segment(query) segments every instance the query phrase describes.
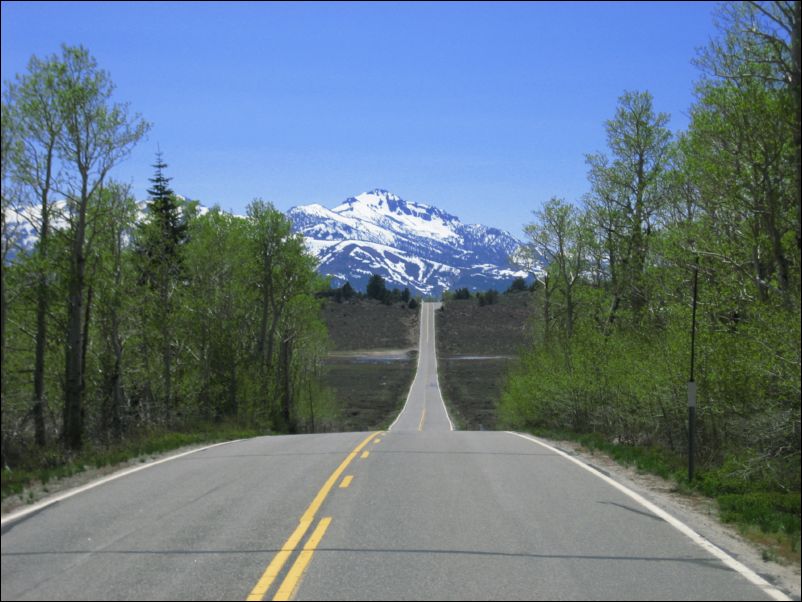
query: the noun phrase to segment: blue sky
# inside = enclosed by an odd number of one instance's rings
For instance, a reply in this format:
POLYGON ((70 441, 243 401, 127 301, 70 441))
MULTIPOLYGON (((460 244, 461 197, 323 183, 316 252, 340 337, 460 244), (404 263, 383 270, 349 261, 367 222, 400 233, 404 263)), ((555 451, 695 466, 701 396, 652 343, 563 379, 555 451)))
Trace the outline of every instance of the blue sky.
POLYGON ((4 82, 25 71, 29 57, 58 53, 61 43, 85 45, 116 83, 116 97, 154 124, 147 138, 111 175, 132 185, 138 198, 144 198, 157 145, 161 147, 176 192, 240 213, 255 196, 270 200, 280 209, 315 202, 331 207, 349 197, 379 186, 410 200, 437 205, 467 221, 501 227, 518 236, 540 206, 553 195, 576 201, 587 191, 585 154, 605 149, 604 121, 613 116, 618 98, 625 90, 650 90, 657 110, 671 113, 671 129, 684 130, 698 72, 690 61, 714 34, 714 3, 366 3, 266 3, 2 2, 2 78, 4 82))

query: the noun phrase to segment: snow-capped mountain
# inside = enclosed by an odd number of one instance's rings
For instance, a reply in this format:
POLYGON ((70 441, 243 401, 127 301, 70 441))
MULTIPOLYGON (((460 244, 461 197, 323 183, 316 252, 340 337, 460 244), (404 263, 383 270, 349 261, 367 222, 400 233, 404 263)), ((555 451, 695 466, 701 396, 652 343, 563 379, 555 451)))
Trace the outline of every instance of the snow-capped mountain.
MULTIPOLYGON (((442 291, 465 287, 471 290, 506 289, 516 277, 528 278, 530 274, 514 266, 510 259, 520 248, 521 243, 508 233, 492 227, 463 224, 457 217, 432 206, 407 201, 385 190, 377 189, 348 199, 331 210, 317 204, 295 207, 287 213, 295 231, 303 234, 309 252, 317 258, 320 272, 331 276, 336 285, 349 281, 356 289, 364 290, 372 274, 378 274, 385 278, 389 287, 408 287, 417 294, 439 296, 442 291)), ((32 249, 38 240, 39 208, 34 205, 16 211, 7 207, 4 237, 12 241, 12 250, 6 260, 12 262, 16 252, 32 249)), ((67 228, 66 202, 60 201, 54 204, 52 227, 56 229, 67 228)), ((139 221, 146 216, 146 200, 139 203, 139 221)), ((202 215, 209 209, 199 205, 197 211, 202 215)))
POLYGON ((512 266, 509 259, 522 244, 508 233, 491 227, 463 224, 457 217, 432 206, 407 201, 386 190, 376 189, 348 199, 331 210, 317 204, 294 207, 287 214, 296 232, 303 234, 309 249, 319 260, 319 271, 332 277, 337 284, 349 281, 354 288, 364 289, 371 274, 378 274, 386 279, 388 287, 407 287, 419 294, 438 295, 444 290, 466 287, 472 290, 504 289, 517 277, 528 277, 528 273, 512 266))

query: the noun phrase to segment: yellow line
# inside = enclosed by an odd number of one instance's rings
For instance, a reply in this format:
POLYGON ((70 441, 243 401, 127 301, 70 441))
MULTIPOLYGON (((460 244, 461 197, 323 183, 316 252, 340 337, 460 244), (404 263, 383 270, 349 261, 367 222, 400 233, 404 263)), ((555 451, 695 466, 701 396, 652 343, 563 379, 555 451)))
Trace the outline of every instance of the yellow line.
POLYGON ((349 476, 345 476, 339 486, 339 487, 344 489, 349 487, 353 479, 353 475, 347 475, 349 476))
POLYGON ((424 407, 422 414, 421 419, 419 423, 418 431, 422 431, 425 419, 426 413, 426 408, 424 407))
POLYGON ((316 549, 324 535, 331 521, 331 517, 324 517, 318 524, 293 565, 281 585, 273 600, 290 600, 293 596, 308 565, 316 549))
POLYGON ((253 601, 261 601, 272 583, 289 557, 291 555, 311 524, 309 521, 301 521, 299 525, 285 543, 281 550, 276 554, 246 600, 253 601))
POLYGON ((302 521, 307 520, 312 521, 316 513, 340 476, 350 463, 370 440, 380 433, 371 433, 368 437, 355 448, 332 474, 318 493, 300 520, 302 521))
POLYGON ((369 458, 368 457, 370 453, 369 451, 364 451, 361 456, 362 460, 363 459, 369 458))
POLYGON ((370 441, 374 437, 382 432, 374 432, 367 437, 353 450, 330 476, 315 497, 300 519, 298 526, 274 557, 252 590, 246 600, 261 601, 288 559, 293 552, 313 521, 316 513, 324 501, 333 486, 350 463, 356 456, 370 441))

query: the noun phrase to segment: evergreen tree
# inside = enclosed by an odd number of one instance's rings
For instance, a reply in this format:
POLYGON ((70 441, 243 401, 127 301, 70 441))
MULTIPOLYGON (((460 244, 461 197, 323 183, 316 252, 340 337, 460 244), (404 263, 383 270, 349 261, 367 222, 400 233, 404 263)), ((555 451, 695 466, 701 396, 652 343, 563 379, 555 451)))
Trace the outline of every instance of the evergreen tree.
POLYGON ((367 297, 378 300, 383 301, 388 293, 384 278, 377 274, 373 274, 370 279, 367 286, 367 297))
POLYGON ((508 293, 521 292, 525 292, 527 289, 525 278, 519 277, 514 279, 512 283, 506 292, 508 293))
POLYGON ((147 191, 150 197, 149 208, 149 219, 152 226, 146 245, 146 249, 157 279, 160 267, 166 269, 170 274, 177 275, 181 263, 180 250, 181 245, 185 243, 187 238, 187 224, 182 212, 179 200, 168 184, 172 180, 164 175, 164 169, 169 166, 163 161, 161 150, 156 152, 156 163, 152 165, 156 169, 154 177, 149 179, 152 185, 147 191))
POLYGON ((347 282, 341 287, 342 295, 342 299, 348 300, 352 298, 356 293, 352 286, 347 282))
POLYGON ((164 173, 166 166, 160 150, 156 153, 155 176, 149 180, 153 186, 147 190, 150 196, 148 217, 139 230, 139 252, 142 260, 141 271, 142 280, 148 284, 146 311, 150 331, 158 342, 161 354, 161 394, 166 416, 169 417, 173 406, 173 334, 172 330, 175 296, 183 269, 183 247, 187 241, 187 224, 179 200, 169 186, 170 179, 164 173))

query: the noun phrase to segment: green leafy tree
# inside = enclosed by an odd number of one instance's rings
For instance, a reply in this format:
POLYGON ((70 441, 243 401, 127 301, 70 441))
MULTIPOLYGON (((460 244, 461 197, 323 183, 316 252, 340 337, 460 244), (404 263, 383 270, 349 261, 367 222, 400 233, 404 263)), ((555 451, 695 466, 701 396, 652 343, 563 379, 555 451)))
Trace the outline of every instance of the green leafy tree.
POLYGON ((84 367, 87 322, 85 313, 88 306, 86 279, 87 247, 92 241, 87 239, 87 220, 90 202, 101 188, 110 169, 126 157, 150 126, 138 116, 130 116, 127 105, 115 103, 111 100, 113 85, 107 72, 101 70, 85 48, 63 46, 61 59, 52 59, 61 64, 55 87, 60 120, 64 129, 56 144, 56 149, 64 167, 64 178, 61 191, 68 200, 69 236, 71 246, 68 279, 64 421, 64 441, 72 449, 81 449, 83 441, 84 419, 82 404, 85 380, 84 367))
POLYGON ((607 141, 611 157, 602 154, 588 155, 587 162, 590 168, 591 195, 590 199, 599 224, 603 230, 609 266, 613 299, 608 315, 608 323, 613 323, 622 300, 626 300, 635 315, 641 315, 647 303, 647 293, 643 279, 655 217, 666 198, 663 176, 670 161, 672 135, 666 126, 670 117, 666 113, 654 113, 652 95, 647 92, 626 92, 620 97, 615 117, 606 123, 607 141))
POLYGON ((254 269, 255 280, 253 285, 260 293, 260 323, 256 340, 256 354, 259 358, 264 370, 262 381, 262 395, 265 407, 272 413, 276 410, 273 400, 276 393, 274 380, 269 377, 276 369, 277 364, 275 360, 276 343, 280 336, 280 326, 290 295, 282 279, 287 270, 283 249, 285 243, 290 237, 291 227, 287 219, 269 203, 257 199, 248 206, 248 216, 252 224, 251 233, 253 256, 256 262, 254 269))
POLYGON ((757 85, 765 89, 784 89, 792 106, 784 114, 787 126, 792 130, 793 166, 789 173, 793 174, 792 199, 796 211, 795 222, 797 249, 802 249, 802 234, 800 229, 802 205, 800 198, 802 183, 802 62, 800 58, 800 24, 802 20, 801 3, 793 1, 724 2, 718 9, 717 20, 721 35, 713 40, 697 55, 696 64, 709 77, 715 80, 741 86, 757 85))
POLYGON ((32 203, 38 205, 38 212, 28 212, 36 217, 31 225, 39 235, 35 251, 37 276, 35 350, 33 384, 33 414, 36 442, 42 448, 46 443, 46 424, 47 402, 44 385, 45 371, 45 353, 48 338, 47 325, 51 293, 48 274, 52 268, 49 264, 49 252, 51 233, 51 223, 55 209, 53 193, 56 184, 58 161, 56 144, 63 133, 62 117, 58 104, 57 83, 64 66, 53 57, 44 61, 32 56, 28 66, 28 73, 17 77, 16 83, 8 85, 5 93, 8 100, 8 113, 5 117, 17 128, 17 143, 7 149, 12 177, 27 191, 32 203))
MULTIPOLYGON (((559 283, 559 290, 564 300, 564 332, 569 339, 573 334, 576 311, 576 298, 575 289, 582 274, 587 268, 587 244, 589 233, 586 221, 577 209, 563 200, 555 197, 544 206, 543 210, 536 213, 537 222, 528 225, 525 229, 529 242, 548 263, 548 271, 559 283)), ((520 283, 525 287, 522 278, 520 283)))
POLYGON ((98 234, 94 246, 97 264, 94 283, 96 310, 96 338, 99 342, 96 373, 100 438, 115 441, 121 440, 130 423, 126 377, 130 377, 132 362, 128 360, 128 340, 137 321, 133 319, 136 309, 136 279, 128 241, 134 236, 138 207, 129 187, 115 182, 110 182, 100 193, 95 207, 98 223, 98 234))

